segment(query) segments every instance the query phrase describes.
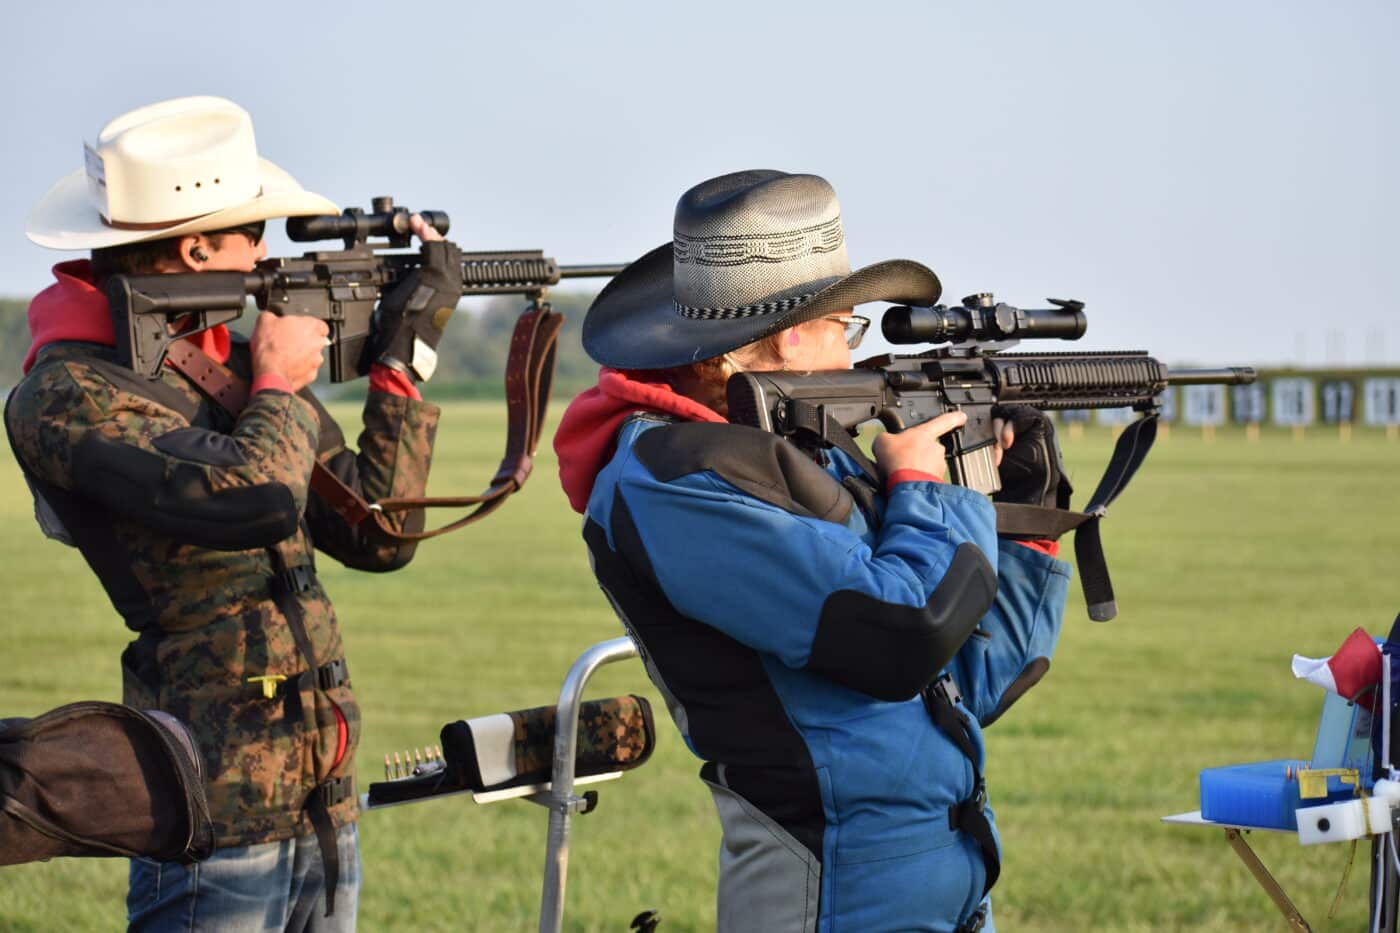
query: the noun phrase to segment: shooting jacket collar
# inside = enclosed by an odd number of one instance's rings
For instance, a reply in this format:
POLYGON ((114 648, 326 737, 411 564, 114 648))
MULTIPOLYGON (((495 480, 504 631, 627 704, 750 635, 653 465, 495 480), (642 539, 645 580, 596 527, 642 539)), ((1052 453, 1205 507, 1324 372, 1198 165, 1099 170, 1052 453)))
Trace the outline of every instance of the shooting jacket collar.
POLYGON ((941 285, 931 269, 910 260, 886 260, 851 273, 838 204, 832 187, 819 176, 756 170, 722 176, 693 187, 682 196, 676 208, 672 241, 647 253, 614 278, 593 303, 584 322, 583 344, 590 357, 606 366, 642 370, 675 367, 713 357, 800 323, 874 301, 896 301, 931 306, 941 294, 941 285))

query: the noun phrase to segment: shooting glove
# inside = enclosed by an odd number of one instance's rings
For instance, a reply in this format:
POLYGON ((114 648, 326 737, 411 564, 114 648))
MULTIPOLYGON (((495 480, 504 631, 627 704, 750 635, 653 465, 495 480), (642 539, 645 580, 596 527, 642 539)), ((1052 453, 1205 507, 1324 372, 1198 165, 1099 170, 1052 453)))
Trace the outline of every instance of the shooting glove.
POLYGON ((1065 474, 1063 460, 1053 424, 1046 414, 1028 405, 1001 405, 993 407, 992 416, 1006 421, 1014 431, 1013 445, 1004 452, 1000 470, 1002 489, 992 496, 994 501, 1064 509, 1069 509, 1072 487, 1065 474))
POLYGON ((417 381, 425 381, 431 377, 437 362, 437 347, 447 322, 460 300, 463 282, 461 250, 449 241, 434 241, 421 244, 422 264, 382 298, 374 320, 374 358, 379 362, 406 373, 417 381))

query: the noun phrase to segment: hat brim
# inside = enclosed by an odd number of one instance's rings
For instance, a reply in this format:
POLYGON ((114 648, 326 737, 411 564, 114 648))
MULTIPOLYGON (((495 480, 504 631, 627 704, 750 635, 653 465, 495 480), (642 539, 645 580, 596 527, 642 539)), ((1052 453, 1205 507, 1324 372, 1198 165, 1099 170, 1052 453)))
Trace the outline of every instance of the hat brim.
POLYGON ((683 365, 714 357, 800 323, 874 301, 898 302, 925 306, 935 304, 942 293, 937 275, 920 263, 908 260, 889 260, 861 268, 830 283, 808 299, 778 313, 731 319, 692 319, 677 313, 674 300, 672 243, 667 242, 629 265, 600 292, 584 318, 582 339, 585 352, 602 365, 625 369, 660 369, 683 365))
POLYGON ((332 201, 304 189, 290 175, 268 160, 259 158, 261 194, 248 201, 164 227, 129 229, 107 225, 89 199, 85 171, 80 169, 64 177, 47 192, 30 214, 26 226, 26 234, 30 240, 43 247, 59 250, 89 250, 214 230, 276 218, 307 215, 338 214, 340 210, 332 201))

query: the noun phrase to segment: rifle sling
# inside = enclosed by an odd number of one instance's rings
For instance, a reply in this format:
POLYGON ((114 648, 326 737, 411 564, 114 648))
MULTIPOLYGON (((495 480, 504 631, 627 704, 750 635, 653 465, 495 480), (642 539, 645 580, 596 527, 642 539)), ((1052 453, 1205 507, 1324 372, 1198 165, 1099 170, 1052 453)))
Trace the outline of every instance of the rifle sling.
MULTIPOLYGON (((1075 553, 1089 616, 1093 621, 1109 621, 1117 615, 1116 603, 1102 545, 1100 524, 1110 504, 1118 497, 1141 465, 1155 440, 1158 418, 1157 412, 1149 412, 1126 428, 1119 438, 1105 472, 1084 511, 1007 503, 995 503, 998 534, 1030 539, 1057 538, 1068 531, 1075 530, 1075 553)), ((878 488, 879 476, 875 465, 854 442, 851 436, 833 416, 822 411, 822 430, 804 421, 800 429, 816 435, 826 444, 837 447, 852 457, 878 488)))
MULTIPOLYGON (((523 486, 530 473, 544 422, 554 366, 557 335, 564 319, 546 303, 537 303, 519 317, 513 334, 505 374, 508 421, 506 451, 497 472, 484 492, 476 496, 387 498, 371 504, 317 460, 310 478, 310 488, 352 527, 372 517, 383 536, 396 541, 424 540, 458 529, 486 517, 523 486), (464 507, 477 506, 465 516, 442 527, 425 532, 401 532, 389 525, 385 514, 434 507, 464 507)), ((188 341, 176 341, 167 351, 168 362, 235 418, 248 402, 248 383, 188 341)))
POLYGON ((1100 524, 1110 504, 1119 496, 1145 459, 1155 439, 1158 422, 1158 413, 1150 412, 1126 428, 1119 438, 1104 474, 1083 512, 1009 503, 996 503, 998 533, 1026 538, 1053 538, 1075 529, 1075 553, 1089 616, 1093 621, 1109 621, 1117 615, 1116 603, 1102 545, 1100 524))

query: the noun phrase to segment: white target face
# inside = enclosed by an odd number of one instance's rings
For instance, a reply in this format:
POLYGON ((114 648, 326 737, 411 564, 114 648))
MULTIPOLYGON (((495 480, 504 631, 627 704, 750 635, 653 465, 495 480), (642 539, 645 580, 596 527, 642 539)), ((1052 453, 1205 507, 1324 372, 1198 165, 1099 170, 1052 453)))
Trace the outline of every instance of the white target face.
POLYGON ((1372 378, 1366 380, 1363 387, 1364 402, 1363 417, 1366 424, 1374 426, 1383 426, 1400 424, 1400 378, 1372 378))
POLYGON ((1225 387, 1218 385, 1191 385, 1183 387, 1183 421, 1186 425, 1201 427, 1222 425, 1225 420, 1225 387))
POLYGON ((1233 420, 1240 424, 1256 424, 1264 421, 1265 409, 1265 396, 1264 387, 1257 382, 1251 384, 1231 386, 1231 403, 1233 420))
POLYGON ((1273 421, 1276 425, 1291 427, 1311 425, 1316 418, 1314 384, 1311 379, 1301 378, 1277 379, 1272 385, 1273 421))

